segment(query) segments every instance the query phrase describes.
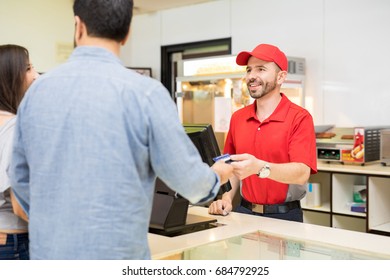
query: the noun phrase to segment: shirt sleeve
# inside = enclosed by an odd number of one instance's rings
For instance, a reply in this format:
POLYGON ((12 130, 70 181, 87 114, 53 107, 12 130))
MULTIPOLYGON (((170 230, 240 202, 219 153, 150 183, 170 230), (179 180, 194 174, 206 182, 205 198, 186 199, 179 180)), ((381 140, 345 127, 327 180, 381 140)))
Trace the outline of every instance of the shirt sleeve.
POLYGON ((292 162, 300 162, 305 164, 311 168, 311 173, 313 174, 317 173, 316 143, 316 139, 315 134, 313 121, 312 117, 307 111, 303 110, 301 114, 297 117, 294 124, 293 133, 290 139, 290 146, 289 150, 290 158, 292 162))
POLYGON ((168 92, 161 87, 156 87, 152 95, 149 95, 148 105, 145 109, 150 117, 149 122, 151 128, 149 132, 151 161, 154 170, 157 176, 168 185, 172 189, 187 199, 192 203, 201 203, 206 202, 212 199, 217 195, 220 185, 220 181, 219 177, 207 164, 203 162, 199 153, 194 145, 186 133, 178 117, 177 109, 168 92))
POLYGON ((26 213, 28 216, 29 212, 29 200, 30 196, 29 187, 29 169, 25 154, 20 127, 21 120, 18 115, 17 119, 13 141, 13 147, 11 161, 10 166, 8 170, 8 175, 10 178, 12 189, 14 193, 15 197, 19 203, 21 207, 26 213))

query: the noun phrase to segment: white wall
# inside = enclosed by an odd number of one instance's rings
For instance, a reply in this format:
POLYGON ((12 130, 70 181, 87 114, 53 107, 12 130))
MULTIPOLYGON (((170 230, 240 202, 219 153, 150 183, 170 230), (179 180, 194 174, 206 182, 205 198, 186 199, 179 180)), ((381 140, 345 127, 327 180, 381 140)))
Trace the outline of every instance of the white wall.
POLYGON ((123 51, 121 56, 126 65, 131 65, 137 67, 152 67, 153 76, 159 80, 161 76, 161 68, 160 64, 161 60, 161 46, 223 38, 231 36, 230 27, 230 8, 229 1, 216 1, 216 2, 200 4, 182 8, 172 9, 157 13, 135 16, 132 23, 132 32, 127 45, 123 51))
MULTIPOLYGON (((243 50, 250 50, 259 43, 265 42, 278 45, 289 56, 305 57, 307 65, 306 94, 309 102, 314 100, 312 113, 317 124, 335 124, 339 126, 378 125, 390 125, 390 91, 388 87, 387 70, 390 64, 390 0, 219 0, 208 3, 168 10, 134 17, 130 39, 127 45, 122 49, 121 57, 126 66, 139 67, 152 67, 154 77, 160 79, 161 46, 230 37, 232 38, 232 51, 234 55, 243 50)), ((57 53, 58 43, 72 44, 73 40, 73 24, 72 0, 0 0, 0 44, 14 43, 26 46, 30 51, 33 62, 38 70, 46 72, 61 62, 57 53)))
POLYGON ((45 72, 52 68, 59 63, 63 61, 62 57, 59 59, 57 51, 59 46, 73 46, 73 39, 74 23, 72 7, 73 0, 57 0, 53 1, 47 0, 0 0, 0 44, 18 44, 27 48, 30 53, 30 58, 36 69, 41 72, 45 72))
POLYGON ((152 76, 159 79, 160 75, 161 47, 161 27, 160 29, 161 15, 158 13, 153 13, 134 17, 131 25, 130 36, 128 41, 121 51, 121 58, 125 66, 132 67, 152 67, 152 76))
MULTIPOLYGON (((390 125, 390 111, 387 107, 390 102, 390 91, 387 87, 387 69, 390 64, 390 0, 280 0, 276 1, 264 0, 222 0, 214 2, 164 11, 153 15, 153 23, 144 16, 136 16, 133 23, 139 23, 139 28, 153 29, 150 24, 155 24, 153 39, 144 35, 131 37, 135 53, 142 53, 143 45, 155 50, 155 59, 145 66, 153 67, 154 72, 159 79, 160 57, 160 46, 228 37, 232 37, 232 51, 235 55, 242 50, 250 50, 259 43, 265 42, 277 45, 289 56, 306 57, 307 70, 306 89, 307 103, 313 103, 311 111, 316 124, 334 124, 338 126, 351 126, 390 125)), ((145 59, 141 55, 133 59, 138 65, 145 59)))
POLYGON ((341 1, 334 0, 325 2, 323 62, 324 75, 321 82, 324 98, 323 108, 324 112, 324 121, 330 123, 337 123, 357 125, 374 125, 379 124, 390 125, 390 99, 389 76, 388 72, 390 65, 390 1, 384 0, 347 0, 341 1))
POLYGON ((323 55, 323 1, 315 0, 280 0, 276 1, 258 0, 244 0, 244 1, 232 0, 232 31, 233 53, 236 54, 243 50, 251 50, 260 43, 270 43, 276 45, 289 56, 296 57, 302 57, 306 59, 306 69, 307 75, 305 83, 305 91, 306 99, 305 104, 307 104, 316 122, 320 123, 322 119, 322 106, 323 100, 321 86, 323 55))

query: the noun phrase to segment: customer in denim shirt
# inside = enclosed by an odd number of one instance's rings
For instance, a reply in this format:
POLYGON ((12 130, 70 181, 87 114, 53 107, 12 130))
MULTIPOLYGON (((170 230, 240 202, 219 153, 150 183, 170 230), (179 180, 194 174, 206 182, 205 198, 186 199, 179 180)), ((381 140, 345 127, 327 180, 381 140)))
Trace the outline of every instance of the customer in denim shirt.
POLYGON ((121 46, 127 38, 132 15, 133 0, 76 0, 73 7, 75 16, 75 42, 77 46, 67 62, 42 76, 28 91, 19 109, 16 127, 13 159, 10 171, 14 193, 18 201, 29 215, 30 257, 34 259, 150 259, 147 236, 156 176, 193 203, 201 203, 213 199, 217 193, 221 183, 225 183, 232 174, 232 167, 219 161, 211 168, 203 162, 179 121, 175 105, 166 89, 156 80, 141 75, 124 67, 118 58, 121 46))

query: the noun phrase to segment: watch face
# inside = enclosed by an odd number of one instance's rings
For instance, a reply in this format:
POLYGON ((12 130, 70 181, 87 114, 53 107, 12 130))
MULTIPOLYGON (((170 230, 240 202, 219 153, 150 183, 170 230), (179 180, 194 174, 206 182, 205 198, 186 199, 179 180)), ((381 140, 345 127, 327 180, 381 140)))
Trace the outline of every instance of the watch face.
POLYGON ((260 172, 259 177, 262 178, 267 178, 270 174, 270 169, 268 165, 267 165, 263 167, 260 172))

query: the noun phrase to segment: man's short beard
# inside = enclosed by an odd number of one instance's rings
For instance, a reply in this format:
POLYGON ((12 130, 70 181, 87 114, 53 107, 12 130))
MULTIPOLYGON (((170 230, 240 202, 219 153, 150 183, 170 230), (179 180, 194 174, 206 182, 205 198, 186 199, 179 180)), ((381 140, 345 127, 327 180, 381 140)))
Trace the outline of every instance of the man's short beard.
MULTIPOLYGON (((265 88, 262 89, 262 90, 259 95, 258 91, 257 91, 253 93, 250 90, 249 92, 251 97, 255 99, 258 99, 267 95, 275 89, 277 85, 276 79, 276 77, 272 83, 265 83, 265 88)), ((263 86, 264 87, 264 83, 263 86)), ((249 89, 249 86, 248 87, 249 89)))

